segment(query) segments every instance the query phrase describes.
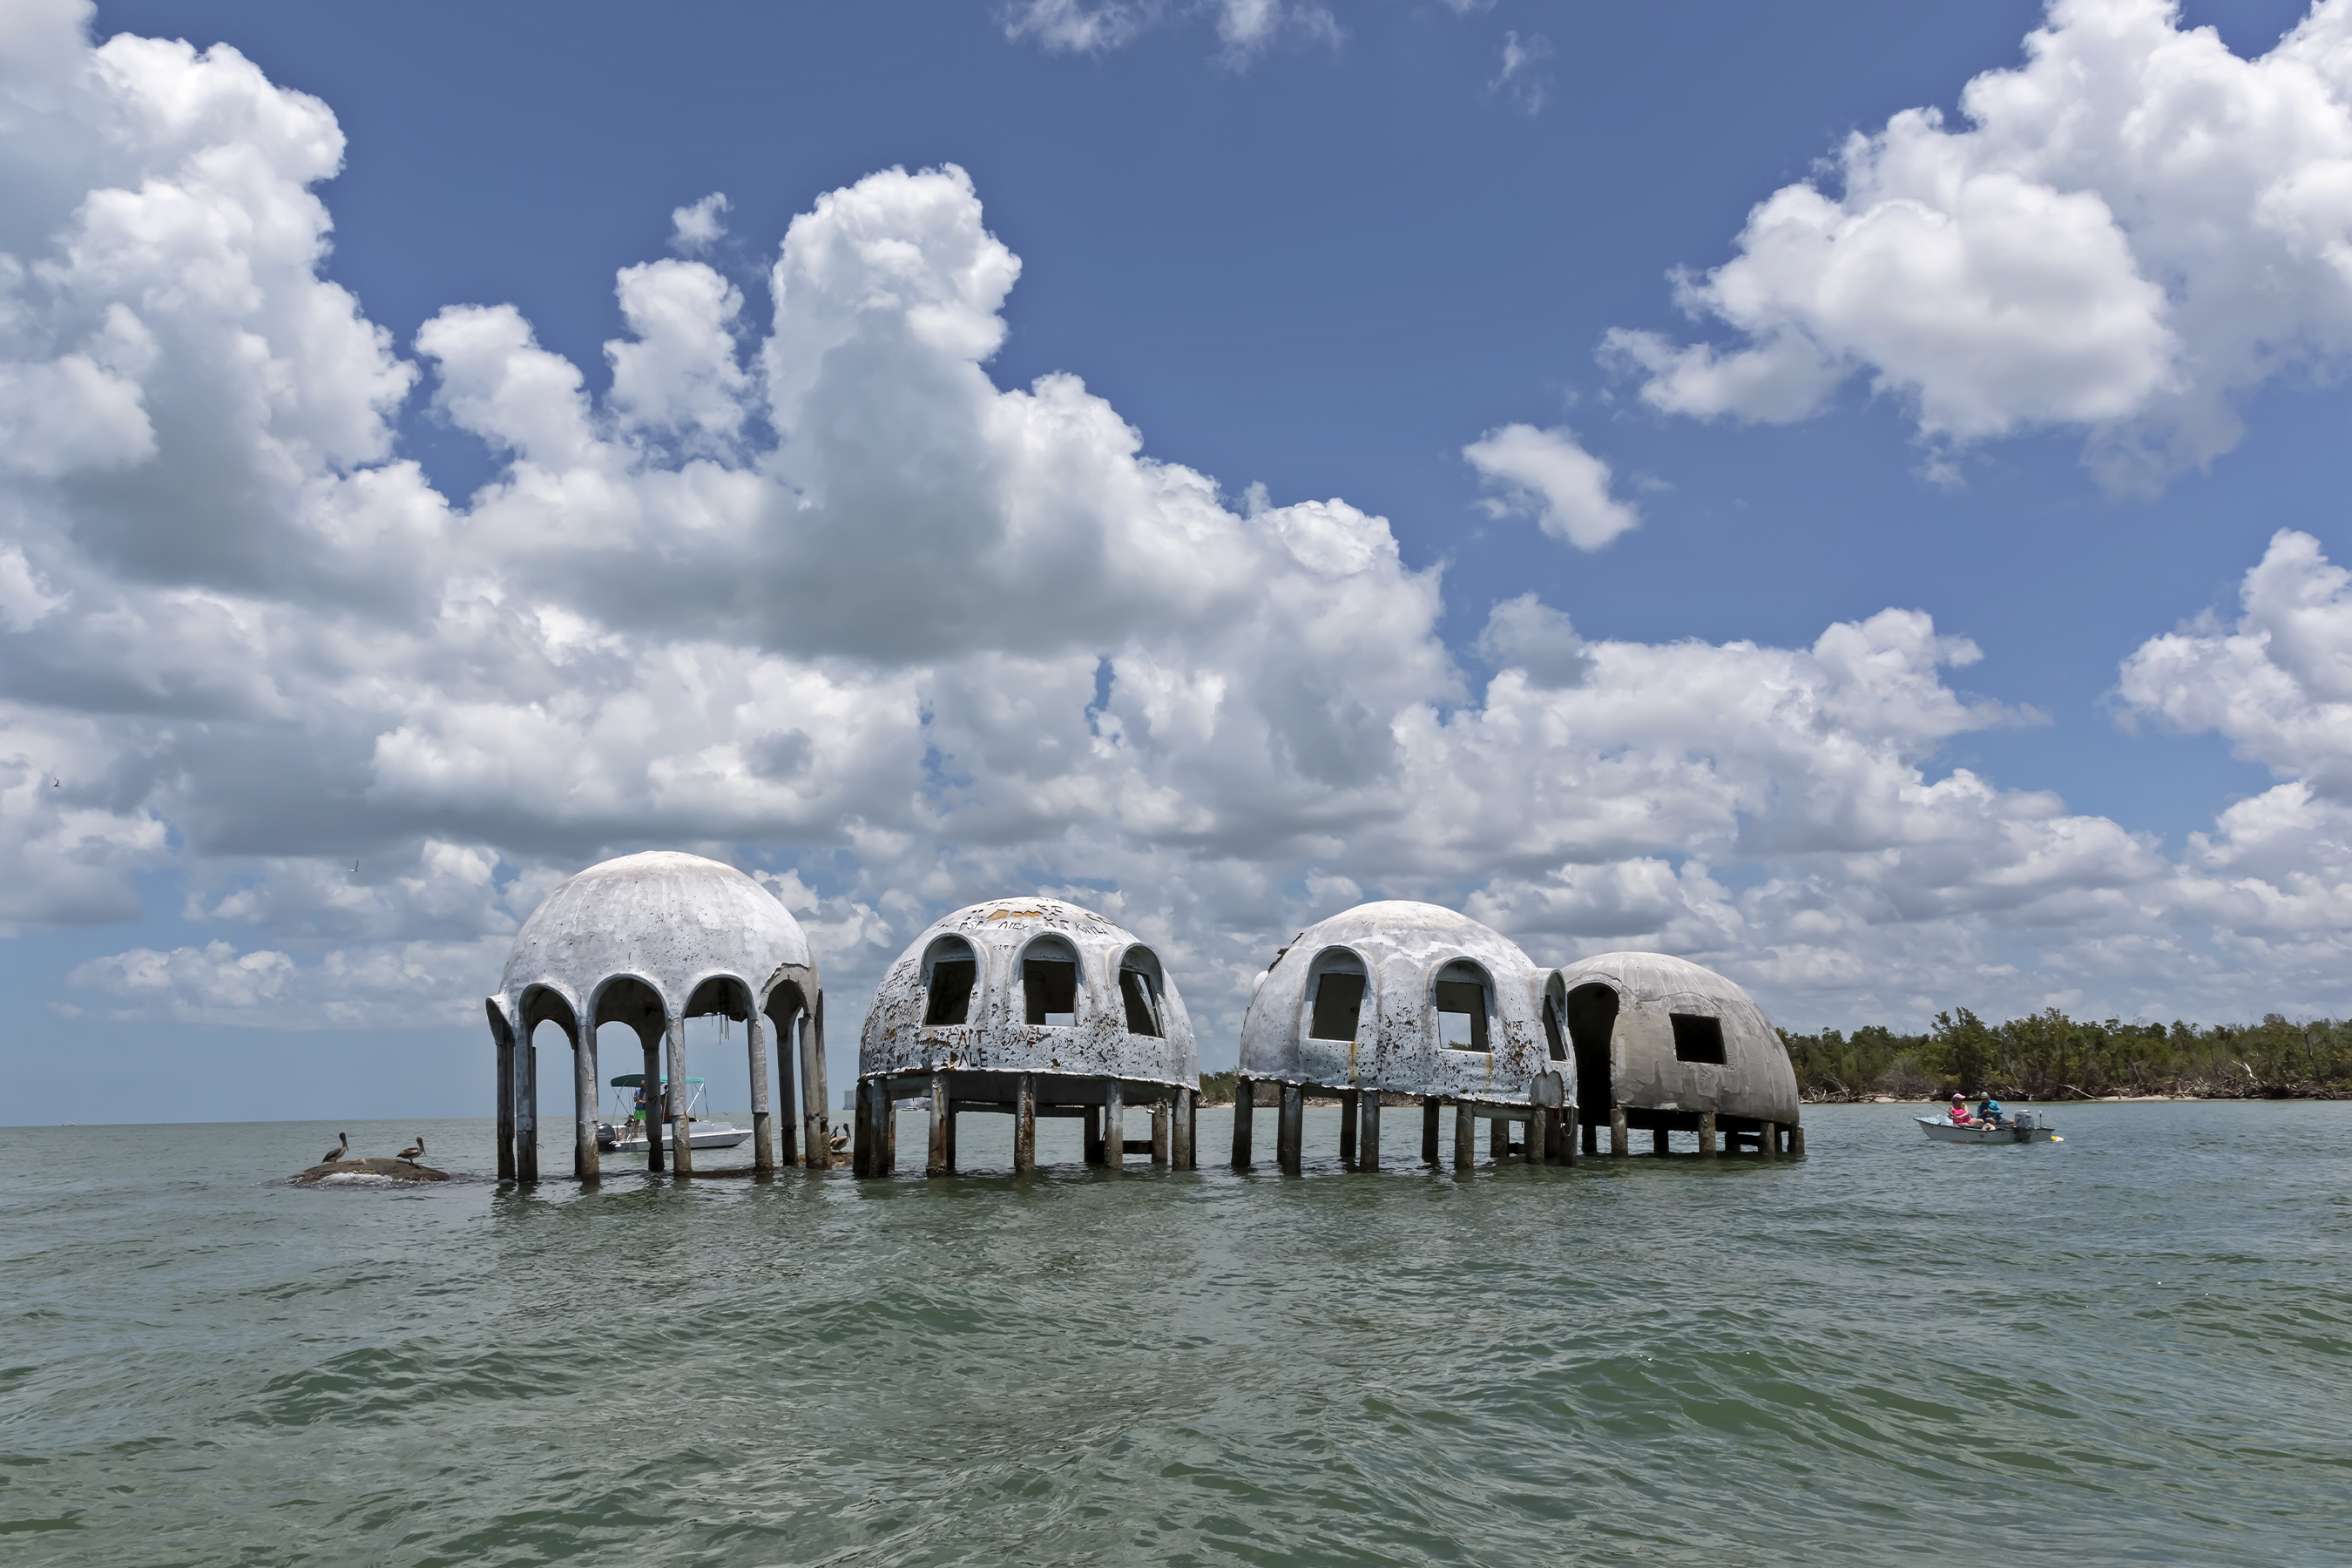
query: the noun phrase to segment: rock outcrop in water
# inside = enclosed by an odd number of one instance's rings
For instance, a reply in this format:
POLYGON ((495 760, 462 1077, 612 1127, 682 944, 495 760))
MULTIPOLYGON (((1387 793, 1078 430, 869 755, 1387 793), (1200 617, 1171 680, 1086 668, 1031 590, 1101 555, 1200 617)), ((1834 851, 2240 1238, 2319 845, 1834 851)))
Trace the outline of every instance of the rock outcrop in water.
POLYGON ((295 1184, 314 1184, 333 1180, 388 1179, 394 1182, 417 1183, 443 1182, 450 1179, 447 1173, 389 1157, 371 1157, 331 1162, 311 1167, 290 1178, 295 1184))

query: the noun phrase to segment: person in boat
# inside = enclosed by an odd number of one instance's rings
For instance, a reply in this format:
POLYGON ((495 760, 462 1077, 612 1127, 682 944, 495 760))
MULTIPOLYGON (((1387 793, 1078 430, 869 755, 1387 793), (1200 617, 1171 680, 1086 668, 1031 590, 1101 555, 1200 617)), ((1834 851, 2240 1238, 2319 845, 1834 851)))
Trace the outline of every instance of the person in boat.
POLYGON ((1973 1125, 1973 1120, 1967 1105, 1964 1095, 1957 1091, 1952 1095, 1948 1113, 1948 1120, 1953 1126, 1973 1125))
POLYGON ((642 1122, 646 1120, 648 1096, 646 1088, 641 1081, 635 1092, 633 1107, 630 1116, 631 1122, 642 1122))
POLYGON ((1984 1124, 1997 1128, 2005 1124, 2005 1114, 2000 1101, 1988 1091, 1984 1096, 1977 1109, 1976 1115, 1978 1120, 1984 1124))

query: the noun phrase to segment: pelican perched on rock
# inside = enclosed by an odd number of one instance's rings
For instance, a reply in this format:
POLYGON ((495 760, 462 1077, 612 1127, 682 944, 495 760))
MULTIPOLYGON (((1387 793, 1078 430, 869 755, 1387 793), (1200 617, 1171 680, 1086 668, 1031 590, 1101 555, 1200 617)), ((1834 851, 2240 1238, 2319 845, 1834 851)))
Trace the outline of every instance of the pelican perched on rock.
POLYGON ((415 1136, 415 1142, 399 1152, 398 1157, 412 1163, 416 1163, 425 1153, 425 1142, 420 1134, 415 1136))
POLYGON ((321 1157, 318 1163, 326 1164, 337 1163, 348 1157, 348 1131, 339 1133, 339 1145, 321 1157))

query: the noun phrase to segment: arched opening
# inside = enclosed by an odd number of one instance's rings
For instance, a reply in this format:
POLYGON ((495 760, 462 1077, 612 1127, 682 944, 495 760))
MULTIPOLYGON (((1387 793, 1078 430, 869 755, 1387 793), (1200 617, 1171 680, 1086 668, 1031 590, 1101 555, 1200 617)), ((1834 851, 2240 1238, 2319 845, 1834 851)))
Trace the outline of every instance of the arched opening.
POLYGON ((1444 1048, 1482 1053, 1489 1051, 1489 1017, 1494 989, 1483 968, 1467 960, 1454 960, 1441 969, 1433 988, 1432 1002, 1436 1016, 1439 1045, 1444 1048))
POLYGON ((1063 938, 1047 934, 1033 940, 1022 952, 1020 970, 1024 1021, 1031 1026, 1072 1026, 1076 1024, 1083 983, 1076 951, 1063 938))
POLYGON ((1566 990, 1563 980, 1555 973, 1549 980, 1544 1001, 1543 1017, 1549 1058, 1554 1061, 1566 1061, 1569 1057, 1566 990))
POLYGON ((1597 1110, 1605 1120, 1608 1106, 1616 1103, 1611 1069, 1611 1042, 1620 1005, 1616 989, 1602 983, 1588 983, 1568 992, 1565 999, 1567 1022, 1577 1068, 1580 1101, 1591 1111, 1597 1110))
POLYGON ((1309 1038, 1331 1040, 1355 1040, 1360 1026, 1362 1005, 1368 986, 1368 969, 1360 955, 1347 948, 1334 947, 1318 953, 1311 964, 1306 991, 1309 1038))
POLYGON ((937 938, 925 953, 922 962, 922 980, 927 997, 922 1023, 927 1026, 949 1026, 967 1024, 980 975, 976 952, 965 939, 950 934, 937 938))
POLYGON ((1139 945, 1130 947, 1118 962, 1118 978, 1127 1030, 1129 1034, 1155 1038, 1164 1037, 1162 1002, 1164 977, 1159 960, 1150 950, 1139 945))
MULTIPOLYGON (((625 1025, 636 1037, 640 1047, 639 1083, 621 1086, 626 1096, 615 1147, 627 1150, 633 1142, 642 1142, 647 1156, 647 1169, 657 1171, 665 1167, 665 1147, 657 1130, 667 1121, 666 1069, 661 1056, 667 1018, 659 991, 639 977, 624 975, 609 979, 598 989, 591 1005, 596 1026, 625 1025)), ((625 1057, 614 1056, 608 1078, 626 1075, 629 1068, 625 1057)))

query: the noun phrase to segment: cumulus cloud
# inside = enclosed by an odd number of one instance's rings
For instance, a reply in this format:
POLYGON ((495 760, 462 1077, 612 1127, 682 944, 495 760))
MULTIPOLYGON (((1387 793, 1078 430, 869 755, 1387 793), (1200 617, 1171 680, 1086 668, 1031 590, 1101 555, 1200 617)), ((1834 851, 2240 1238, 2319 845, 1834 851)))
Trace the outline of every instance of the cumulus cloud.
POLYGON ((2273 50, 2251 60, 2232 54, 2211 27, 2185 28, 2171 0, 2053 0, 2020 67, 1987 72, 1966 85, 1958 127, 1932 109, 1907 110, 1840 150, 1836 181, 1785 186, 1751 211, 1730 262, 1676 285, 1685 312, 1729 329, 1728 342, 1678 343, 1656 332, 1620 330, 1607 335, 1602 357, 1641 378, 1643 400, 1665 413, 1779 422, 1812 416, 1853 377, 1908 403, 1922 437, 1946 449, 2037 427, 2083 430, 2087 460, 2110 488, 2145 491, 2231 448, 2241 432, 2234 404, 2249 389, 2294 366, 2339 367, 2352 337, 2352 0, 2321 0, 2273 50))
POLYGON ((723 215, 730 209, 729 198, 722 193, 714 192, 691 204, 673 209, 671 247, 686 255, 698 254, 713 245, 727 233, 723 215))
POLYGON ((1585 551, 1596 550, 1640 524, 1638 510, 1610 494, 1611 468, 1584 449, 1570 430, 1511 424, 1490 432, 1463 449, 1463 456, 1499 494, 1483 502, 1491 515, 1532 515, 1546 533, 1585 551))
MULTIPOLYGON (((1955 736, 2038 717, 1969 696, 1954 680, 1978 650, 1908 609, 1838 623, 1803 647, 1591 639, 1533 594, 1492 607, 1475 647, 1494 672, 1475 695, 1443 639, 1440 569, 1406 561, 1387 521, 1336 497, 1228 499, 1213 478, 1146 452, 1143 436, 1073 374, 999 386, 990 371, 1019 269, 961 170, 887 170, 815 198, 782 236, 758 305, 702 262, 676 256, 622 268, 604 395, 509 304, 453 304, 419 330, 411 360, 320 271, 342 136, 323 104, 274 86, 234 50, 86 37, 87 9, 55 5, 0 41, 1 111, 2 369, 30 375, 78 353, 122 390, 80 403, 0 404, 5 449, 65 408, 89 440, 0 484, 0 923, 100 922, 134 915, 147 874, 174 870, 195 939, 89 959, 71 991, 114 1015, 263 1024, 473 1023, 511 932, 555 879, 602 854, 660 845, 741 860, 803 920, 844 1005, 941 909, 1015 889, 1061 892, 1127 921, 1161 949, 1215 1049, 1279 934, 1364 895, 1442 898, 1506 924, 1547 960, 1654 942, 1750 980, 1794 1021, 2048 996, 2289 1003, 2326 976, 2352 869, 2324 734, 2340 588, 2315 558, 2260 569, 2260 626, 2195 631, 2136 704, 2174 725, 2226 724, 2294 776, 2182 852, 1937 760, 1955 736), (394 416, 421 383, 441 419, 481 442, 496 470, 478 494, 446 499, 397 453, 394 416), (2228 671, 2308 694, 2222 699, 2228 671)), ((1587 548, 1633 524, 1603 467, 1564 432, 1507 426, 1470 449, 1497 498, 1587 548)))

